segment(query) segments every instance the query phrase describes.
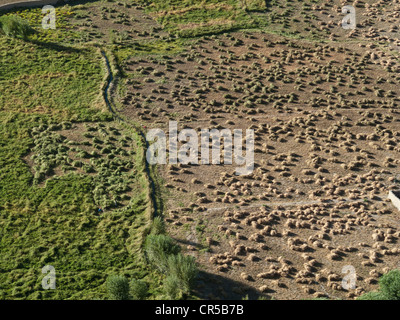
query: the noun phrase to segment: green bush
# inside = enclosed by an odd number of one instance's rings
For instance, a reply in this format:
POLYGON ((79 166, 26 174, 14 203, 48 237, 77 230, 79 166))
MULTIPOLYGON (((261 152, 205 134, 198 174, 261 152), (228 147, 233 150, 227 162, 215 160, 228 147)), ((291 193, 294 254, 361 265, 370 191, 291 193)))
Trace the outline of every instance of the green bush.
POLYGON ((164 281, 164 289, 167 295, 170 299, 175 300, 179 299, 181 294, 180 286, 180 282, 178 278, 174 275, 169 275, 164 281))
POLYGON ((161 217, 155 217, 153 221, 152 220, 151 230, 151 234, 159 235, 161 234, 165 234, 166 231, 164 222, 161 217))
POLYGON ((179 282, 179 286, 184 294, 189 294, 194 282, 195 278, 197 275, 198 271, 195 260, 194 256, 187 256, 180 254, 168 256, 168 270, 170 275, 176 276, 179 282))
POLYGON ((138 300, 144 300, 148 294, 148 286, 146 282, 142 280, 133 279, 130 283, 130 292, 133 299, 138 300))
POLYGON ((168 256, 178 254, 180 251, 180 246, 176 245, 173 239, 167 236, 163 235, 148 235, 145 242, 145 252, 148 260, 150 264, 159 269, 161 272, 166 273, 168 270, 168 256))
POLYGON ((376 291, 372 291, 364 294, 357 298, 357 300, 388 300, 386 296, 381 292, 376 291))
POLYGON ((363 294, 363 295, 357 298, 357 300, 400 300, 400 270, 393 270, 388 273, 380 277, 379 281, 380 289, 379 291, 375 291, 363 294))
POLYGON ((10 15, 8 16, 4 16, 0 17, 0 30, 7 36, 13 37, 17 37, 25 39, 31 34, 35 32, 29 25, 30 24, 18 16, 14 15, 10 15))
POLYGON ((393 270, 388 273, 382 276, 379 281, 380 286, 380 290, 384 296, 388 297, 389 300, 400 300, 400 270, 393 270))
POLYGON ((106 285, 109 299, 112 300, 128 300, 129 298, 129 283, 126 277, 117 275, 112 275, 107 278, 106 285))

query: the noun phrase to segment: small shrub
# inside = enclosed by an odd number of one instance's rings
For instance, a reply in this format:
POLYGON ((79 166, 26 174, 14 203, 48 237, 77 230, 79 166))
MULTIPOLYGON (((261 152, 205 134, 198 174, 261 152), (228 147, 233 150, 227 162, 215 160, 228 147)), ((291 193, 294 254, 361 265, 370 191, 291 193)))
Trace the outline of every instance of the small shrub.
POLYGON ((167 272, 168 268, 168 256, 178 254, 180 250, 179 246, 175 244, 173 239, 167 236, 163 235, 150 235, 146 237, 145 246, 145 250, 149 263, 160 270, 163 273, 167 272))
POLYGON ((388 273, 382 276, 379 280, 380 287, 380 291, 375 291, 366 293, 356 299, 359 300, 400 300, 400 270, 393 270, 388 273))
POLYGON ((133 299, 138 300, 144 300, 148 294, 148 286, 146 282, 142 280, 133 279, 130 283, 130 292, 133 299))
POLYGON ((385 296, 390 300, 400 300, 400 270, 393 270, 388 273, 382 276, 379 281, 380 286, 380 290, 384 296, 385 296))
POLYGON ((20 37, 18 38, 26 39, 29 35, 34 33, 36 31, 29 26, 28 22, 27 22, 21 18, 15 15, 10 15, 8 16, 4 16, 0 17, 0 29, 6 36, 15 37, 20 37))
POLYGON ((180 254, 168 256, 168 268, 170 275, 175 275, 179 281, 179 285, 183 293, 189 294, 194 282, 195 278, 197 275, 198 271, 195 260, 194 256, 187 256, 180 254))
POLYGON ((129 283, 126 277, 117 275, 112 275, 107 278, 107 280, 106 284, 108 295, 110 300, 128 300, 129 298, 129 283))
POLYGON ((170 299, 175 300, 179 299, 180 295, 181 295, 180 284, 179 280, 178 279, 175 275, 171 275, 167 277, 164 282, 164 289, 167 295, 170 299))
POLYGON ((165 234, 166 230, 165 228, 165 224, 161 217, 155 217, 153 221, 152 220, 151 230, 151 234, 159 235, 161 234, 165 234))
POLYGON ((364 294, 357 298, 357 300, 388 300, 386 296, 381 292, 376 291, 372 291, 364 294))

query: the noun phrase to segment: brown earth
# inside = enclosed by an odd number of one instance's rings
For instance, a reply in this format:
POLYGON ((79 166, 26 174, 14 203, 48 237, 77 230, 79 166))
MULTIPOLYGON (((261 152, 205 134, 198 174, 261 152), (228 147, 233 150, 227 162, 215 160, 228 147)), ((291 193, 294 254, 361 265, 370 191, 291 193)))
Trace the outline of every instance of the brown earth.
POLYGON ((138 119, 149 128, 160 128, 168 132, 168 120, 178 120, 180 128, 209 129, 254 129, 256 142, 255 171, 249 176, 235 176, 235 165, 169 165, 161 167, 166 189, 165 194, 170 233, 187 247, 188 252, 195 255, 205 272, 237 281, 236 288, 226 288, 223 280, 209 291, 212 276, 205 276, 199 294, 209 298, 237 298, 253 291, 280 299, 305 299, 315 297, 352 298, 375 288, 379 275, 398 266, 399 213, 385 200, 395 177, 399 176, 399 127, 397 74, 383 69, 358 46, 341 44, 323 45, 284 39, 261 33, 237 33, 200 41, 185 53, 168 59, 139 58, 128 61, 126 71, 141 75, 127 82, 128 92, 123 101, 126 106, 122 114, 132 119, 138 119), (342 268, 348 265, 354 266, 358 278, 356 290, 343 290, 341 283, 344 276, 342 268))

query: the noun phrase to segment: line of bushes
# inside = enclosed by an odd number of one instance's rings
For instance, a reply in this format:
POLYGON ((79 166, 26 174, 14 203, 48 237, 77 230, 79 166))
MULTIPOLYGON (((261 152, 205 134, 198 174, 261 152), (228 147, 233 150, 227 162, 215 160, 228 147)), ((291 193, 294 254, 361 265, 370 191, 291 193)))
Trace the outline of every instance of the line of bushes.
POLYGON ((112 275, 107 278, 106 285, 109 299, 114 300, 128 300, 132 299, 137 300, 144 300, 148 295, 148 285, 145 281, 137 279, 133 279, 129 282, 125 276, 117 275, 112 275))
MULTIPOLYGON (((194 256, 187 256, 182 254, 180 246, 176 244, 172 238, 166 235, 165 226, 163 221, 160 217, 156 217, 152 222, 152 224, 144 243, 144 254, 149 265, 165 275, 166 277, 163 283, 163 288, 167 298, 174 300, 186 298, 190 293, 197 275, 198 271, 194 256)), ((137 279, 128 280, 125 276, 115 275, 110 275, 107 280, 106 285, 109 298, 113 300, 126 300, 133 299, 138 300, 145 299, 148 295, 148 286, 145 281, 137 279)))
POLYGON ((165 228, 164 223, 160 217, 156 217, 153 221, 151 230, 145 241, 144 248, 146 257, 149 263, 152 267, 156 268, 162 273, 166 275, 166 279, 164 281, 164 289, 169 299, 181 299, 186 297, 189 295, 198 272, 198 271, 194 256, 185 256, 179 251, 181 250, 180 246, 176 244, 174 240, 165 234, 165 228))

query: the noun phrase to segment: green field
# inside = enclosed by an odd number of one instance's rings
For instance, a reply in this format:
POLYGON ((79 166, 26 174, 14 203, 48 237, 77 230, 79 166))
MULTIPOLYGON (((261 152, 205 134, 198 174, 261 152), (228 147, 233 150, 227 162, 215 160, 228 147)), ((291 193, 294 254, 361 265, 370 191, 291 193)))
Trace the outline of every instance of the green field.
POLYGON ((114 273, 127 275, 131 278, 149 278, 152 293, 157 295, 159 275, 150 272, 143 260, 140 250, 143 233, 150 219, 150 205, 148 195, 148 179, 144 165, 142 141, 137 132, 115 121, 102 100, 101 89, 105 72, 99 51, 94 48, 65 47, 61 45, 47 45, 38 41, 26 41, 0 36, 1 53, 0 84, 2 89, 0 101, 0 252, 0 298, 9 299, 106 299, 104 283, 107 276, 114 273), (49 264, 56 268, 57 290, 43 290, 41 286, 41 268, 49 264), (98 207, 104 209, 99 215, 98 207))

